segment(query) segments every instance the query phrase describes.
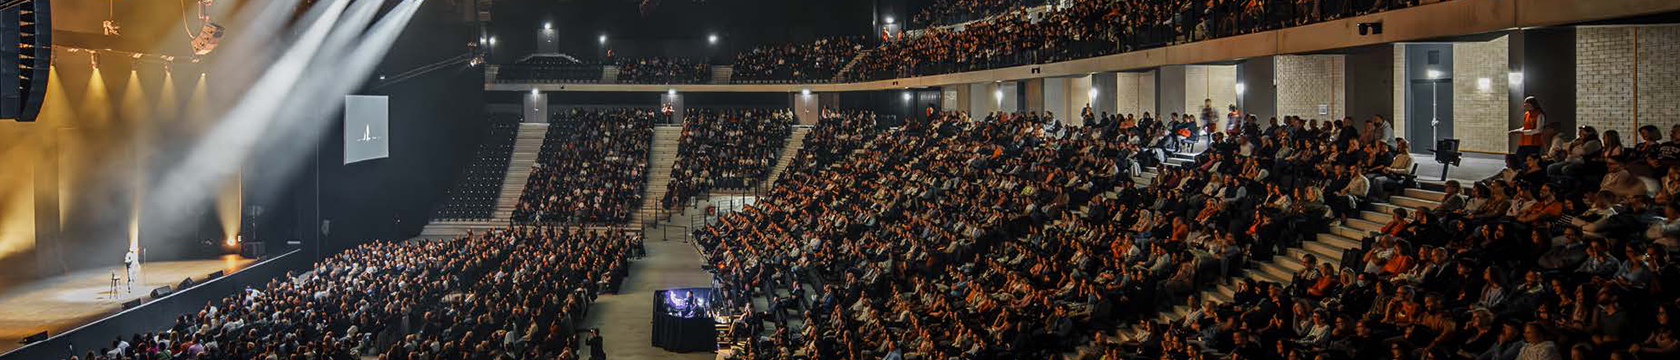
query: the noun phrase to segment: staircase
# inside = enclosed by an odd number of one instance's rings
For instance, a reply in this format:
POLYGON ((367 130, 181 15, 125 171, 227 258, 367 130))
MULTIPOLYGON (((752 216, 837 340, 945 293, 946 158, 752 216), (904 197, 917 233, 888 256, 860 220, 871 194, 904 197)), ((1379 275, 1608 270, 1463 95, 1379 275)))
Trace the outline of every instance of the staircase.
POLYGON ((433 221, 423 228, 419 238, 430 239, 451 238, 463 235, 468 231, 482 231, 510 224, 511 217, 536 162, 549 127, 547 123, 522 123, 520 124, 496 206, 492 213, 492 218, 487 220, 433 221))
POLYGON ((646 226, 647 219, 653 219, 659 211, 661 201, 665 195, 671 176, 671 171, 677 157, 679 141, 682 133, 682 126, 655 126, 650 152, 648 175, 641 206, 631 217, 629 224, 636 226, 646 226))
POLYGON ((778 155, 777 160, 770 172, 766 175, 765 179, 758 184, 758 189, 757 193, 766 193, 776 182, 797 155, 800 149, 802 149, 804 140, 808 133, 812 130, 812 126, 800 125, 793 127, 785 145, 778 155))
POLYGON ((732 80, 733 67, 726 65, 710 66, 711 79, 710 84, 730 84, 732 80))
POLYGON ((859 52, 839 70, 835 74, 831 81, 836 82, 842 82, 843 76, 856 64, 870 52, 874 49, 866 49, 859 52))
MULTIPOLYGON (((1320 261, 1339 265, 1345 250, 1361 248, 1361 240, 1373 232, 1378 232, 1391 218, 1394 209, 1403 208, 1411 210, 1432 209, 1439 204, 1446 194, 1435 190, 1408 188, 1401 193, 1391 195, 1387 201, 1378 201, 1374 199, 1363 207, 1358 216, 1350 216, 1345 222, 1329 227, 1327 232, 1317 234, 1313 240, 1302 242, 1299 247, 1286 249, 1283 253, 1268 259, 1249 259, 1246 267, 1235 267, 1232 274, 1240 274, 1227 277, 1210 284, 1198 285, 1202 289, 1195 298, 1220 304, 1232 301, 1236 283, 1246 279, 1288 285, 1296 272, 1304 269, 1302 258, 1306 255, 1312 255, 1320 261)), ((1170 309, 1159 312, 1152 320, 1159 322, 1168 323, 1182 319, 1192 311, 1189 304, 1177 304, 1170 309)), ((1115 334, 1121 342, 1136 339, 1138 335, 1134 329, 1121 329, 1115 334)), ((1166 162, 1171 166, 1180 166, 1191 161, 1189 156, 1174 154, 1166 162)), ((1133 178, 1146 185, 1155 178, 1156 173, 1145 171, 1142 175, 1133 178)))

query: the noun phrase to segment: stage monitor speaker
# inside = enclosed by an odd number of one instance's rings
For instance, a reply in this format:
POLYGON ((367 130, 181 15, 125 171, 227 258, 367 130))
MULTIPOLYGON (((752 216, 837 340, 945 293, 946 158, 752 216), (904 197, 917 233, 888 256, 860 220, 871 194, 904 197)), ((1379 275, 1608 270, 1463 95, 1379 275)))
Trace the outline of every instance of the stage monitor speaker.
POLYGON ((153 290, 151 293, 152 298, 155 299, 161 298, 169 295, 173 292, 172 288, 168 286, 163 286, 153 290))
POLYGON ((208 280, 216 279, 225 275, 225 271, 223 270, 218 270, 218 271, 208 274, 206 280, 204 281, 210 281, 208 280))
POLYGON ((49 337, 49 333, 46 330, 41 332, 37 333, 21 339, 19 343, 25 345, 45 340, 49 337))
POLYGON ((193 286, 196 282, 191 278, 189 277, 182 280, 176 287, 178 289, 184 289, 193 286))
POLYGON ((246 242, 241 244, 242 246, 240 255, 244 257, 253 259, 260 258, 266 255, 266 247, 264 243, 259 241, 255 241, 251 242, 246 242))
POLYGON ((137 299, 131 300, 123 303, 123 309, 126 310, 134 308, 140 306, 142 302, 141 299, 137 299))

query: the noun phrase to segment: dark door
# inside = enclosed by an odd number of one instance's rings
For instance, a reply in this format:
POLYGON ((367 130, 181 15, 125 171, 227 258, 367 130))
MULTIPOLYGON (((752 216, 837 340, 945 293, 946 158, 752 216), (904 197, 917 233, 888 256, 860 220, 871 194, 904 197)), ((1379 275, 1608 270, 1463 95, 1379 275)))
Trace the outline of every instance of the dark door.
POLYGON ((1410 83, 1410 103, 1407 108, 1407 123, 1406 136, 1412 144, 1414 153, 1427 153, 1434 148, 1436 139, 1455 139, 1452 129, 1452 85, 1451 78, 1430 80, 1426 79, 1414 80, 1410 83))

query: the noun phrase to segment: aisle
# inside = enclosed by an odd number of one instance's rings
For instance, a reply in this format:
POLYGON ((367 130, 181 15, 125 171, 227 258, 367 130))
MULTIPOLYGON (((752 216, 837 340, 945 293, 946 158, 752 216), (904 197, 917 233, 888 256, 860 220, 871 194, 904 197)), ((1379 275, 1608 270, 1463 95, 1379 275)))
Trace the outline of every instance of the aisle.
MULTIPOLYGON (((709 275, 701 269, 703 261, 691 243, 682 243, 683 228, 669 228, 670 241, 663 241, 666 232, 654 227, 649 229, 645 243, 649 255, 631 262, 628 278, 623 281, 620 294, 602 295, 596 300, 583 324, 586 328, 600 328, 609 359, 657 360, 712 359, 716 356, 711 352, 673 353, 651 346, 652 296, 654 290, 679 287, 709 287, 709 275)), ((676 223, 686 224, 685 220, 676 223)))

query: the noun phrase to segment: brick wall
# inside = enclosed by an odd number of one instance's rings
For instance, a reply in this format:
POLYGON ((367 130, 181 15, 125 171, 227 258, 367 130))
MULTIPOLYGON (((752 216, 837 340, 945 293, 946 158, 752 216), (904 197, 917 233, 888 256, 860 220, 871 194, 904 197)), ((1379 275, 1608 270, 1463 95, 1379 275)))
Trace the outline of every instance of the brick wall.
POLYGON ((1509 82, 1503 81, 1508 76, 1508 37, 1503 36, 1487 42, 1462 42, 1453 44, 1453 110, 1452 115, 1453 135, 1461 140, 1460 148, 1464 150, 1501 153, 1507 152, 1510 138, 1507 133, 1509 117, 1509 82))
POLYGON ((1409 82, 1406 77, 1406 63, 1405 48, 1403 44, 1393 44, 1393 103, 1392 118, 1393 126, 1397 134, 1404 134, 1405 129, 1407 129, 1405 114, 1406 98, 1406 86, 1409 82))
POLYGON ((1345 115, 1345 88, 1344 55, 1307 55, 1305 56, 1276 56, 1277 112, 1280 116, 1299 116, 1310 119, 1328 120, 1339 119, 1345 115), (1328 114, 1320 114, 1318 109, 1320 105, 1327 106, 1328 114))
MULTIPOLYGON (((1638 60, 1637 77, 1638 125, 1658 125, 1666 133, 1669 127, 1680 123, 1680 79, 1680 42, 1680 26, 1653 26, 1638 28, 1638 60)), ((1633 132, 1623 132, 1623 140, 1632 139, 1633 132)))
POLYGON ((1576 100, 1577 124, 1581 126, 1594 126, 1600 131, 1615 129, 1623 134, 1624 140, 1632 140, 1634 100, 1634 56, 1633 27, 1582 27, 1577 29, 1576 56, 1577 71, 1576 76, 1577 83, 1576 100))

